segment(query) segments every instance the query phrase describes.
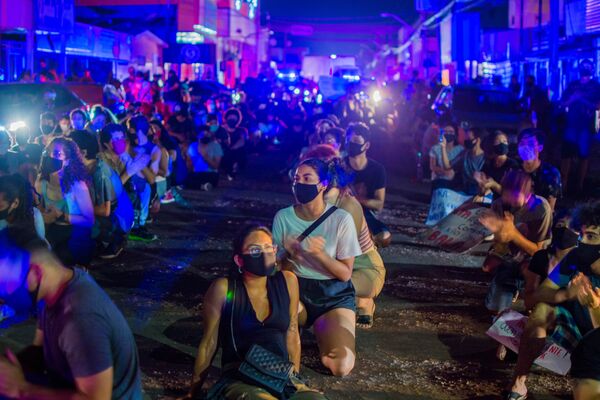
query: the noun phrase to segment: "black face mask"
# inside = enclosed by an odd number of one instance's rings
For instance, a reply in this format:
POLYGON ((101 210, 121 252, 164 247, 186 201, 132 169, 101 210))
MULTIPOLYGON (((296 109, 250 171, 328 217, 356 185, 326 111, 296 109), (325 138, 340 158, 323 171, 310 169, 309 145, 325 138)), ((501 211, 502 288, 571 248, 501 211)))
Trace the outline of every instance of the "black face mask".
POLYGON ((364 144, 360 144, 352 142, 349 142, 347 146, 348 154, 351 157, 355 157, 363 153, 365 150, 361 149, 363 148, 364 144))
POLYGON ((562 250, 572 247, 577 245, 579 235, 566 227, 556 227, 552 229, 552 244, 556 246, 557 249, 562 250))
POLYGON ((474 148, 475 146, 475 140, 465 140, 464 144, 466 149, 470 150, 474 148))
POLYGON ((456 135, 452 134, 445 134, 444 136, 446 140, 447 143, 454 143, 456 138, 456 135))
POLYGON ((54 126, 48 125, 41 125, 40 129, 43 135, 47 135, 51 134, 54 130, 54 126))
POLYGON ((4 210, 0 211, 0 220, 6 220, 8 217, 10 213, 10 206, 4 210))
POLYGON ((509 150, 509 148, 508 144, 504 143, 499 143, 501 144, 496 145, 493 147, 494 151, 495 154, 499 156, 507 155, 509 150))
POLYGON ((228 119, 226 122, 227 126, 231 129, 233 129, 237 127, 238 121, 234 119, 228 119))
POLYGON ((582 243, 581 242, 576 246, 578 247, 572 251, 574 252, 579 266, 584 267, 589 267, 600 258, 600 245, 594 245, 582 243))
POLYGON ((255 257, 249 254, 243 254, 241 257, 243 261, 242 269, 257 276, 273 276, 276 272, 276 265, 275 261, 271 262, 266 260, 265 253, 260 253, 259 257, 255 257))
POLYGON ((319 193, 318 188, 318 184, 310 184, 294 183, 293 187, 293 192, 298 202, 302 204, 306 204, 310 202, 317 197, 319 193))
POLYGON ((58 171, 63 168, 63 161, 59 159, 53 158, 49 156, 45 156, 42 160, 41 171, 43 174, 48 175, 58 171))

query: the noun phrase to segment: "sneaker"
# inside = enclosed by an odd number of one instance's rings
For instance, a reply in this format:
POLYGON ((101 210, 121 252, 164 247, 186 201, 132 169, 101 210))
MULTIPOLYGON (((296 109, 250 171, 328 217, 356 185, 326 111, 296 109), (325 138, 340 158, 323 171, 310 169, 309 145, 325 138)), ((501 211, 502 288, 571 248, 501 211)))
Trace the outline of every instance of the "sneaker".
POLYGON ((144 226, 132 229, 129 235, 129 239, 134 240, 148 242, 154 241, 158 239, 157 235, 150 233, 144 226))
POLYGON ((111 243, 98 255, 102 259, 113 259, 119 256, 123 250, 123 247, 117 245, 113 243, 111 243))
POLYGON ((185 208, 190 208, 192 207, 190 203, 180 194, 178 190, 173 190, 172 188, 172 194, 174 198, 176 203, 185 208))
POLYGON ((175 202, 175 198, 171 190, 168 190, 160 201, 162 205, 163 204, 169 204, 175 202))
POLYGON ((211 191, 213 189, 213 185, 210 183, 205 183, 201 185, 201 190, 204 191, 211 191))

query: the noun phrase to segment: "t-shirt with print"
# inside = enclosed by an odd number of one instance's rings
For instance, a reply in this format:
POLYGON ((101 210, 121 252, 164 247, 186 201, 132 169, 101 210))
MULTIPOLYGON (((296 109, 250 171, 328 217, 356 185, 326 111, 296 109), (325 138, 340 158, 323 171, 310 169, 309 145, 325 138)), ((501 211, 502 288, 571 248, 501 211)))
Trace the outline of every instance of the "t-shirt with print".
POLYGON ((142 399, 141 380, 137 347, 132 333, 123 315, 108 296, 88 274, 79 269, 74 269, 74 275, 53 307, 43 306, 39 317, 38 326, 43 333, 43 347, 45 363, 52 379, 66 386, 74 387, 75 378, 86 377, 97 374, 113 367, 112 399, 142 399))
MULTIPOLYGON (((456 167, 461 159, 460 156, 464 151, 464 147, 460 145, 455 145, 450 150, 447 146, 447 153, 449 162, 452 168, 456 168, 456 167)), ((443 166, 442 151, 441 145, 438 143, 431 148, 429 155, 436 160, 436 164, 439 166, 443 166)), ((454 178, 451 176, 445 176, 441 175, 439 176, 432 171, 432 179, 452 180, 454 178)))
POLYGON ((533 183, 533 189, 535 194, 548 200, 551 197, 560 198, 562 193, 562 185, 560 171, 552 165, 546 162, 542 162, 539 168, 528 174, 531 176, 533 183))
MULTIPOLYGON (((514 218, 514 224, 518 231, 529 241, 536 243, 548 241, 550 237, 550 231, 552 223, 552 212, 549 203, 543 197, 532 195, 527 203, 513 214, 514 218)), ((521 250, 511 242, 508 246, 508 258, 515 262, 520 262, 528 258, 527 254, 521 250)), ((499 216, 504 216, 501 198, 492 203, 491 209, 499 216)), ((495 244, 494 249, 498 248, 495 244)))
MULTIPOLYGON (((358 196, 369 199, 373 199, 377 190, 382 189, 386 187, 386 171, 384 166, 375 160, 369 158, 365 167, 361 170, 356 170, 352 169, 354 175, 352 180, 354 189, 358 196)), ((351 165, 350 164, 347 160, 347 165, 351 165)))
MULTIPOLYGON (((188 155, 190 158, 192 164, 193 172, 199 173, 204 172, 217 172, 217 170, 211 167, 206 161, 201 153, 198 148, 198 142, 193 142, 188 149, 188 155)), ((206 153, 209 158, 219 158, 223 157, 223 151, 221 145, 217 142, 213 140, 206 147, 206 153)))
MULTIPOLYGON (((311 233, 309 237, 322 236, 325 241, 325 251, 330 257, 341 260, 362 255, 354 222, 350 214, 344 210, 337 209, 311 233)), ((279 250, 279 257, 285 253, 284 242, 287 238, 297 238, 315 221, 306 221, 297 217, 294 206, 290 206, 279 211, 275 216, 273 223, 273 239, 279 250)), ((323 267, 318 268, 311 265, 304 265, 294 260, 291 260, 295 274, 299 277, 318 280, 337 279, 334 275, 323 267)), ((325 212, 333 205, 327 204, 325 212)), ((302 241, 301 245, 306 246, 306 241, 302 241)))

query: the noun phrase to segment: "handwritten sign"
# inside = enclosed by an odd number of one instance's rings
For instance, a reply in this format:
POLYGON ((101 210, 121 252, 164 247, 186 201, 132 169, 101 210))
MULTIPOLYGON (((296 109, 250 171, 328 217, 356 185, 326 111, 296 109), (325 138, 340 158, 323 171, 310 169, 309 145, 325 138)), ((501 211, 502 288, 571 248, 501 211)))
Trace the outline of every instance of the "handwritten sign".
POLYGON ((456 209, 434 226, 424 232, 417 238, 420 242, 433 247, 437 247, 450 252, 464 253, 483 241, 485 237, 491 234, 484 226, 480 224, 479 219, 489 209, 477 203, 467 202, 456 209))
MULTIPOLYGON (((486 333, 494 339, 516 353, 518 353, 520 341, 522 334, 528 319, 529 318, 513 310, 508 310, 502 313, 486 333)), ((538 365, 561 375, 566 375, 571 368, 570 354, 567 350, 548 339, 542 353, 534 362, 538 365)))
POLYGON ((471 198, 471 196, 448 189, 437 189, 433 191, 428 217, 425 224, 429 226, 433 226, 453 211, 471 198))

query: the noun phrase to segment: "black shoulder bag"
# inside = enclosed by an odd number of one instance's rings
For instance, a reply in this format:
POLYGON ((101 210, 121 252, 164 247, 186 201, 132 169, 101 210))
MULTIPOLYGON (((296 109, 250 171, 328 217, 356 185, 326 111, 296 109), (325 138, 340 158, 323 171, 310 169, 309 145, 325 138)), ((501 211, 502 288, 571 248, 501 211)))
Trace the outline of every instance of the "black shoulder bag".
MULTIPOLYGON (((279 399, 285 399, 286 386, 288 386, 293 369, 293 363, 257 344, 253 344, 246 354, 238 370, 239 376, 246 383, 258 386, 266 390, 279 399)), ((231 310, 230 327, 231 337, 234 350, 241 360, 236 344, 233 328, 233 319, 235 308, 237 285, 237 280, 233 279, 233 293, 231 310)))

